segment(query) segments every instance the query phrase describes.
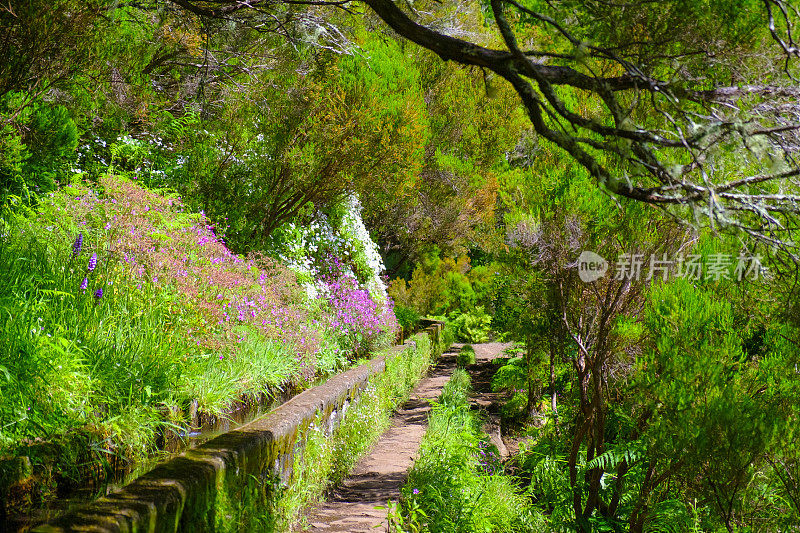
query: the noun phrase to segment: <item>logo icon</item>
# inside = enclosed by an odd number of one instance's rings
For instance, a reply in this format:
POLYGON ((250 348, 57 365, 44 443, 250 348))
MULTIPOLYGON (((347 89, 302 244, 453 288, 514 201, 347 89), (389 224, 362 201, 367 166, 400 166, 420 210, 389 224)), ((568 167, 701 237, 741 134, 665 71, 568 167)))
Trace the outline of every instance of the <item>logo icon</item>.
POLYGON ((608 269, 608 262, 602 256, 590 251, 583 251, 578 258, 578 273, 581 280, 588 283, 595 281, 605 276, 608 269))

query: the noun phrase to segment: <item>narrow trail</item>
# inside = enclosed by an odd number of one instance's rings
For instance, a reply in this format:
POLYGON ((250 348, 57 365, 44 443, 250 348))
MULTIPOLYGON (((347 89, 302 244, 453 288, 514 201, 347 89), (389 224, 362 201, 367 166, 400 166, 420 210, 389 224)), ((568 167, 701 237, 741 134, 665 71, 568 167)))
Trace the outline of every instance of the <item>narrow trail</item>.
MULTIPOLYGON (((371 532, 387 530, 387 510, 375 508, 399 499, 401 486, 418 453, 422 439, 427 428, 429 401, 437 398, 456 367, 456 355, 462 344, 456 344, 442 356, 427 377, 423 378, 412 392, 408 401, 394 415, 389 429, 383 434, 370 453, 358 462, 348 478, 330 494, 329 499, 307 513, 303 525, 296 531, 343 532, 371 532)), ((473 345, 476 352, 476 364, 469 367, 470 373, 475 375, 475 400, 478 406, 484 406, 492 403, 488 397, 483 398, 484 391, 490 394, 487 378, 491 380, 491 360, 501 355, 507 344, 489 343, 473 345)))
POLYGON ((482 411, 484 415, 483 431, 488 434, 491 442, 497 447, 501 458, 505 459, 510 455, 502 437, 502 431, 500 410, 502 403, 501 394, 491 391, 491 382, 498 367, 493 363, 494 359, 503 356, 503 351, 511 346, 511 343, 487 343, 473 345, 476 356, 476 364, 470 365, 467 369, 471 377, 472 392, 470 402, 474 409, 482 411))

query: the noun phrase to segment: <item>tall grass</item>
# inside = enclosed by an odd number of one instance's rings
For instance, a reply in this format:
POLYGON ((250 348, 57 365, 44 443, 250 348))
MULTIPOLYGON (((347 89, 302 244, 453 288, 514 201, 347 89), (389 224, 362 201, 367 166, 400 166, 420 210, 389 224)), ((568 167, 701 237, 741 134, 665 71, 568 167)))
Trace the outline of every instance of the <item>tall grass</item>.
POLYGON ((466 371, 457 368, 438 400, 433 406, 428 429, 422 443, 420 454, 414 465, 402 490, 402 500, 399 514, 395 519, 395 526, 404 531, 457 532, 494 532, 543 531, 545 522, 542 516, 533 510, 524 494, 518 489, 511 476, 504 475, 496 450, 481 431, 480 421, 468 404, 470 378, 466 371))
POLYGON ((0 339, 0 443, 15 438, 27 439, 48 438, 58 431, 97 420, 120 404, 136 403, 150 406, 168 400, 161 392, 177 379, 174 362, 185 353, 186 347, 173 328, 163 327, 169 315, 168 303, 144 291, 132 292, 112 283, 104 287, 104 297, 96 298, 92 292, 80 289, 83 272, 68 246, 53 246, 32 232, 21 230, 0 242, 0 326, 5 334, 0 339))
POLYGON ((249 335, 238 344, 214 351, 197 347, 176 321, 190 321, 190 311, 177 316, 174 308, 180 297, 168 288, 141 281, 134 287, 123 277, 101 272, 105 280, 103 297, 97 298, 89 291, 80 290, 82 274, 78 258, 73 258, 69 245, 52 248, 32 234, 0 241, 0 326, 4 333, 0 338, 0 446, 7 447, 56 438, 80 427, 103 441, 113 437, 116 453, 142 453, 163 422, 163 413, 173 407, 184 407, 195 397, 206 411, 220 413, 242 394, 261 392, 289 380, 299 373, 297 355, 278 342, 249 335))

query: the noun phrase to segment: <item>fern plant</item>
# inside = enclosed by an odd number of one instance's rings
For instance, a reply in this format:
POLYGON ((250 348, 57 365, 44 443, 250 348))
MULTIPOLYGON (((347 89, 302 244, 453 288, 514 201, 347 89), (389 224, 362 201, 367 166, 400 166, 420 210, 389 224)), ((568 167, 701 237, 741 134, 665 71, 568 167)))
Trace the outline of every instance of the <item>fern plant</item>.
POLYGON ((585 468, 588 470, 599 468, 606 472, 613 470, 624 461, 629 465, 631 465, 643 456, 645 451, 643 443, 639 441, 634 441, 630 442, 624 442, 611 448, 586 463, 585 468))
POLYGON ((657 503, 645 522, 644 533, 684 533, 688 532, 697 533, 701 532, 699 517, 696 507, 692 507, 692 512, 691 516, 684 502, 673 499, 669 499, 657 503))

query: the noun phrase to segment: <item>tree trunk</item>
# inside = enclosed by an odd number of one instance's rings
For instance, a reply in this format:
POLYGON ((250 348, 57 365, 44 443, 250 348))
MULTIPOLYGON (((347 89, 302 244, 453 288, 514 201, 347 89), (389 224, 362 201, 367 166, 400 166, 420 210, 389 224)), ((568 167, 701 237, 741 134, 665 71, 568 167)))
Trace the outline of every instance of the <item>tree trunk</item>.
POLYGON ((551 411, 557 428, 558 419, 557 400, 557 395, 555 381, 555 366, 556 350, 554 345, 552 342, 550 346, 549 363, 549 383, 551 398, 551 411))

